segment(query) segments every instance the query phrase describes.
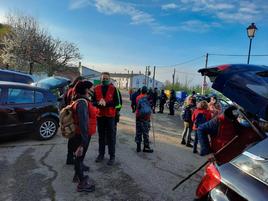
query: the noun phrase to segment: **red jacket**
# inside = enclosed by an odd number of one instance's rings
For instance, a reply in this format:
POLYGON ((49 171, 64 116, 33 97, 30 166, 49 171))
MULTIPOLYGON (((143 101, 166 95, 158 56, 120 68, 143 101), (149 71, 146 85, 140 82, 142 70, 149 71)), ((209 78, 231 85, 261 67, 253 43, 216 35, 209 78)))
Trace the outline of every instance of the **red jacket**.
POLYGON ((206 109, 202 109, 196 108, 193 113, 192 115, 193 129, 193 130, 197 130, 197 128, 194 122, 195 122, 197 115, 201 113, 205 115, 207 121, 209 121, 211 119, 211 115, 210 111, 206 109))
MULTIPOLYGON (((109 84, 107 92, 105 96, 106 97, 103 97, 102 90, 102 85, 99 85, 95 87, 95 89, 96 101, 99 102, 102 98, 104 99, 106 103, 112 102, 113 100, 114 95, 116 88, 112 85, 114 84, 109 84)), ((101 107, 100 109, 99 107, 99 112, 98 116, 101 117, 115 117, 116 113, 116 111, 115 107, 101 107)))
MULTIPOLYGON (((96 133, 97 119, 97 112, 98 112, 97 108, 93 106, 93 104, 89 101, 87 101, 88 115, 88 124, 87 122, 88 128, 88 135, 91 136, 95 134, 96 133)), ((73 116, 76 132, 76 134, 80 134, 81 136, 81 133, 79 125, 79 121, 78 116, 76 110, 77 112, 77 107, 78 101, 76 101, 73 105, 72 107, 74 112, 73 111, 73 116)))

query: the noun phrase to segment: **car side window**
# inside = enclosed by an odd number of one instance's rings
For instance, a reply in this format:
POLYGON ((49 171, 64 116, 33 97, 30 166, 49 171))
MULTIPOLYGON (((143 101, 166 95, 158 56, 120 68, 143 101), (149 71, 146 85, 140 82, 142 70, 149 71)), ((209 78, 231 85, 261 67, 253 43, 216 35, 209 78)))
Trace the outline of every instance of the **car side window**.
POLYGON ((34 103, 34 91, 25 89, 11 88, 9 88, 8 91, 7 103, 10 104, 29 104, 34 103))
POLYGON ((36 91, 35 94, 35 103, 40 103, 44 102, 44 94, 40 92, 36 91))

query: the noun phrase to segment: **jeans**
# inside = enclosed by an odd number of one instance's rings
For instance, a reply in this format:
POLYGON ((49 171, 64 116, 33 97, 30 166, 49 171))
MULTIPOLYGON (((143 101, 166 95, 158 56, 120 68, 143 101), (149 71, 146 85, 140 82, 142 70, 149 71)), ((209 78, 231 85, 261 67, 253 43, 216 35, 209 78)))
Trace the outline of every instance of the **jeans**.
POLYGON ((99 140, 99 155, 105 156, 105 148, 106 142, 107 140, 108 149, 110 157, 110 158, 114 158, 115 156, 115 149, 116 135, 115 118, 111 117, 98 117, 97 122, 98 126, 99 140))
POLYGON ((190 123, 188 122, 184 122, 184 130, 182 136, 182 141, 185 142, 187 143, 185 144, 190 144, 191 140, 192 125, 191 121, 190 123))
POLYGON ((198 129, 197 131, 197 135, 199 140, 200 146, 200 155, 202 156, 206 155, 210 153, 210 145, 208 135, 199 131, 198 129))
POLYGON ((197 152, 198 139, 197 130, 193 131, 195 132, 195 137, 193 147, 193 152, 197 152))

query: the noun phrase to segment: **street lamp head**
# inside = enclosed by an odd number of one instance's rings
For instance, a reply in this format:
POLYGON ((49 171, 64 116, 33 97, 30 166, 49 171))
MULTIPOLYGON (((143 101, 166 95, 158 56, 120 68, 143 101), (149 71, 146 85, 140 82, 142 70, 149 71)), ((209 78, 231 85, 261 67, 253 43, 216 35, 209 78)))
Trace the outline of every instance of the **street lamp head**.
POLYGON ((256 28, 255 23, 250 23, 252 24, 248 26, 247 29, 247 34, 250 39, 254 38, 256 30, 257 30, 257 26, 256 28))

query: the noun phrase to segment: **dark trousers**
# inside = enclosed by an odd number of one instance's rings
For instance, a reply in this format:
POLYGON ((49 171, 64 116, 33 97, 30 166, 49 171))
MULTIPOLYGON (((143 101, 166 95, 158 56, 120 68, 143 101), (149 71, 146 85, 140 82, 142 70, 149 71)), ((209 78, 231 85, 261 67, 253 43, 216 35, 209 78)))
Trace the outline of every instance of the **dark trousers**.
POLYGON ((197 130, 193 131, 195 132, 195 137, 193 147, 193 151, 196 152, 197 151, 198 139, 197 130))
POLYGON ((174 115, 174 103, 170 103, 169 106, 170 113, 168 114, 173 115, 174 115))
POLYGON ((136 131, 135 142, 139 144, 142 142, 142 138, 143 136, 143 140, 144 146, 149 146, 149 135, 150 125, 150 121, 148 120, 144 120, 136 118, 136 131))
POLYGON ((165 102, 160 102, 159 108, 159 112, 162 113, 163 113, 164 109, 165 102))
POLYGON ((74 138, 70 138, 69 140, 68 138, 68 147, 67 145, 68 149, 67 158, 68 161, 72 161, 74 159, 74 155, 73 154, 75 150, 74 149, 74 138))
POLYGON ((199 140, 200 146, 200 155, 203 156, 209 154, 211 150, 210 149, 210 145, 208 135, 203 133, 199 131, 197 131, 197 135, 199 140))
MULTIPOLYGON (((82 156, 78 157, 75 157, 74 166, 75 173, 79 178, 80 181, 82 181, 84 177, 83 167, 83 163, 86 153, 87 152, 90 140, 90 136, 89 139, 89 141, 87 145, 84 148, 82 156)), ((72 138, 72 140, 74 151, 74 153, 81 144, 81 135, 74 135, 76 136, 72 138)))
POLYGON ((106 142, 107 142, 109 154, 111 158, 114 158, 115 156, 115 144, 116 140, 115 123, 115 118, 111 117, 98 117, 97 122, 98 126, 99 142, 99 155, 105 156, 105 148, 106 142))

